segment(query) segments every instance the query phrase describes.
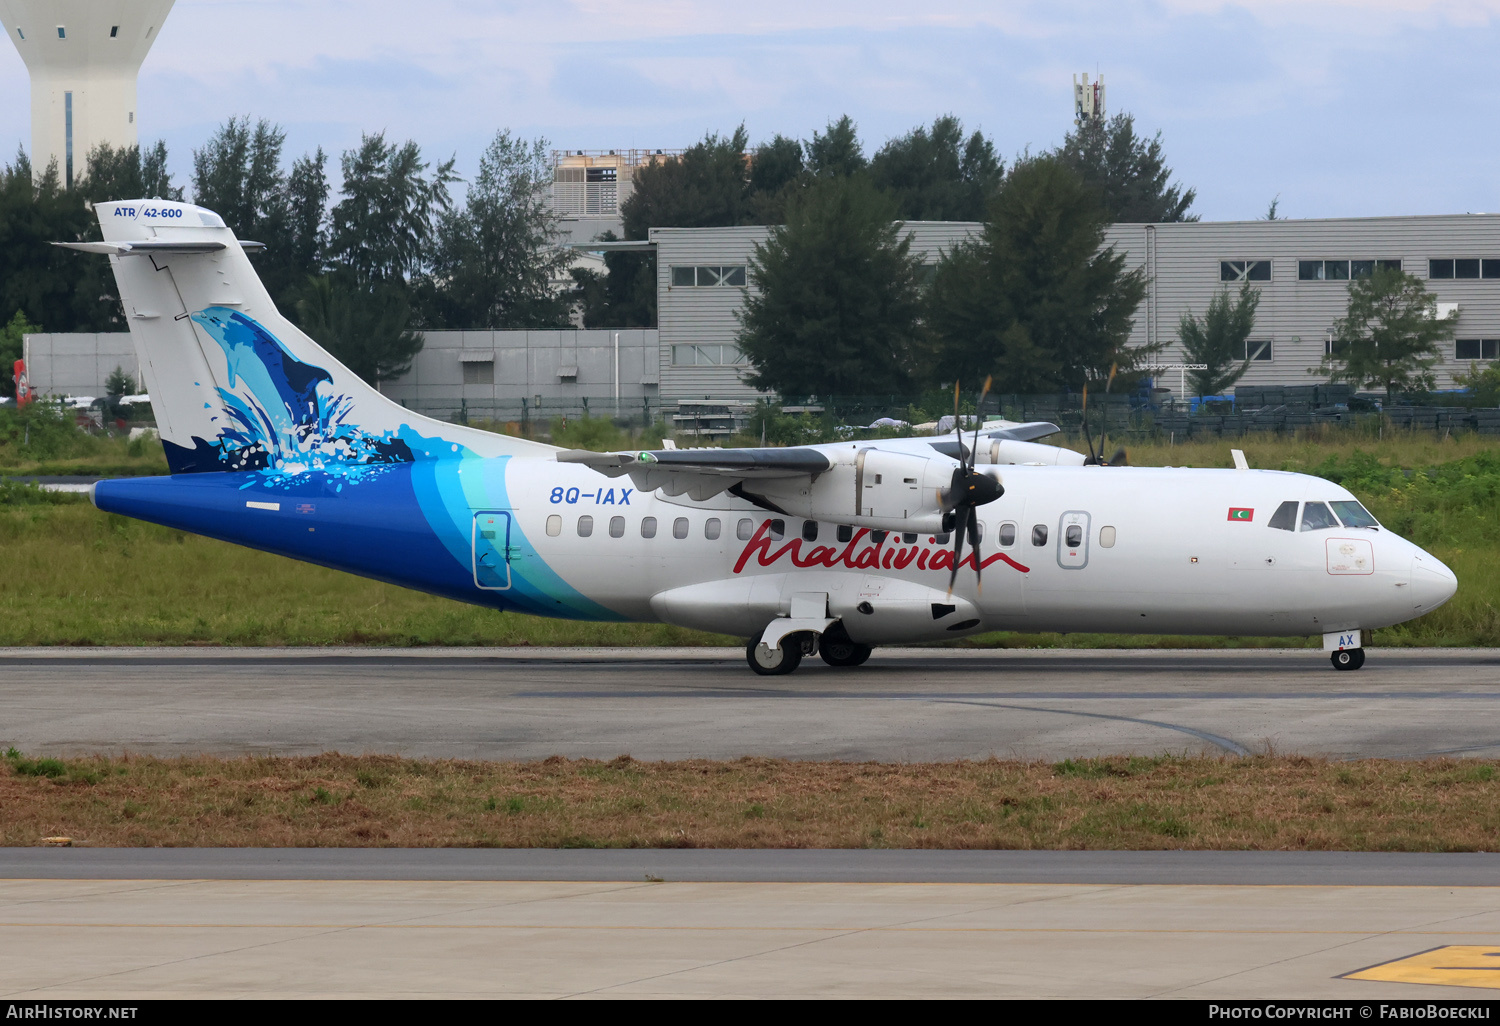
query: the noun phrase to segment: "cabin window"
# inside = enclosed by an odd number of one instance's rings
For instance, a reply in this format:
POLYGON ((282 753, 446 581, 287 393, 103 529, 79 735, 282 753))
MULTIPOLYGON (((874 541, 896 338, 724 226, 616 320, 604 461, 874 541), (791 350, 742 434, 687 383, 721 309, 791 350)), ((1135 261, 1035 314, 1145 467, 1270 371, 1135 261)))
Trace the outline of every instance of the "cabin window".
POLYGON ((754 531, 753 521, 749 518, 743 518, 738 521, 737 528, 737 538, 742 541, 747 541, 751 539, 754 531))
POLYGON ((936 544, 940 546, 946 546, 951 539, 951 534, 948 532, 942 532, 934 536, 933 541, 936 544))
POLYGON ((1294 531, 1296 526, 1298 506, 1297 501, 1284 501, 1277 509, 1269 519, 1268 524, 1270 528, 1288 531, 1294 531))
POLYGON ((610 518, 609 529, 609 536, 613 538, 618 538, 623 537, 625 530, 625 518, 620 516, 610 518))
POLYGON ((689 530, 689 522, 687 518, 675 518, 673 526, 673 537, 680 540, 688 538, 689 530))
POLYGON ((888 536, 888 532, 875 530, 877 531, 872 531, 870 536, 873 543, 877 545, 883 544, 888 536))
POLYGON ((770 538, 777 541, 782 540, 785 535, 785 521, 781 519, 774 519, 769 521, 770 527, 770 538))
POLYGON ((1074 524, 1066 527, 1065 532, 1065 542, 1067 547, 1071 549, 1076 549, 1082 545, 1083 537, 1083 530, 1081 525, 1074 524))
POLYGON ((1016 524, 1012 523, 1002 523, 999 528, 999 545, 1002 547, 1010 547, 1015 544, 1016 536, 1016 524))
POLYGON ((1031 542, 1034 547, 1042 547, 1046 545, 1048 540, 1048 527, 1044 524, 1037 524, 1032 528, 1031 535, 1031 542))
POLYGON ((1100 529, 1099 542, 1100 546, 1104 548, 1113 548, 1116 542, 1116 528, 1113 526, 1105 526, 1100 529))
POLYGON ((1351 500, 1335 501, 1331 503, 1333 509, 1345 527, 1354 528, 1375 528, 1379 526, 1377 522, 1359 502, 1351 500))
POLYGON ((908 532, 902 534, 902 540, 903 544, 911 545, 916 543, 918 538, 917 534, 912 532, 908 532))
POLYGON ((550 537, 558 537, 562 529, 562 516, 554 514, 548 517, 546 523, 546 534, 550 537))
POLYGON ((704 537, 709 540, 716 540, 720 537, 721 531, 721 521, 717 518, 709 518, 705 523, 704 537))
POLYGON ((1324 529, 1336 528, 1340 525, 1326 504, 1321 502, 1309 502, 1304 505, 1301 527, 1303 532, 1324 529))
POLYGON ((579 537, 590 537, 593 530, 593 518, 589 515, 583 515, 578 518, 577 527, 577 533, 579 537))
POLYGON ((838 525, 836 532, 837 540, 842 543, 846 543, 852 540, 854 529, 851 525, 838 525))
POLYGON ((654 517, 644 517, 641 523, 641 536, 648 539, 654 538, 657 532, 657 519, 654 517))
POLYGON ((817 521, 808 520, 803 522, 802 529, 802 538, 807 541, 812 542, 817 541, 819 534, 819 525, 817 521))

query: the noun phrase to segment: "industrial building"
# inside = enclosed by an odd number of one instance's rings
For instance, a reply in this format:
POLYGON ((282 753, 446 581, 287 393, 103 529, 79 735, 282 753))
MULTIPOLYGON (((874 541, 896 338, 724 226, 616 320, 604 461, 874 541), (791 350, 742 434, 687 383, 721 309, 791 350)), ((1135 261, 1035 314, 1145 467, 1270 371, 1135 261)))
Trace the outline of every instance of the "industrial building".
POLYGON ((88 152, 101 142, 119 148, 138 145, 137 80, 139 70, 175 0, 0 0, 0 22, 28 68, 31 84, 32 165, 39 174, 55 159, 62 180, 69 189, 83 173, 88 152))

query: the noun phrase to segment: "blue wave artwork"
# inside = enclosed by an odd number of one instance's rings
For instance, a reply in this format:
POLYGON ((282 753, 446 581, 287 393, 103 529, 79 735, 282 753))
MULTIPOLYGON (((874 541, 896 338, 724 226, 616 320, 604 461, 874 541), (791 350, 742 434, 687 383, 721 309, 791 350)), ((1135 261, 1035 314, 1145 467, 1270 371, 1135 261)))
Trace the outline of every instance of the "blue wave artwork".
POLYGON ((279 339, 256 320, 228 307, 212 306, 191 316, 220 347, 226 359, 226 381, 216 390, 223 409, 211 419, 221 426, 213 440, 194 437, 194 450, 166 442, 169 463, 174 473, 213 471, 261 471, 262 484, 291 483, 318 471, 354 484, 398 464, 411 463, 439 448, 451 449, 454 457, 468 454, 464 447, 438 445, 405 426, 378 434, 369 433, 352 420, 356 407, 352 396, 335 393, 333 377, 327 370, 296 358, 279 339))

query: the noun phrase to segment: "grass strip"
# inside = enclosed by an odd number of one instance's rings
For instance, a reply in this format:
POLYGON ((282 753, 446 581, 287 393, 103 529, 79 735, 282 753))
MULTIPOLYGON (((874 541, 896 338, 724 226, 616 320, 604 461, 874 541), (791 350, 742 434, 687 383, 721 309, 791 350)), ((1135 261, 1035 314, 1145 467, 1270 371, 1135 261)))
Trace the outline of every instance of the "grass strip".
POLYGON ((1476 851, 1500 849, 1500 784, 1493 761, 1452 760, 1339 762, 1301 757, 1118 757, 1045 763, 992 760, 904 764, 792 761, 757 758, 663 762, 572 760, 557 757, 531 762, 427 761, 382 756, 118 758, 32 759, 11 749, 0 762, 0 845, 30 847, 45 837, 67 836, 77 845, 121 847, 565 847, 1476 851))

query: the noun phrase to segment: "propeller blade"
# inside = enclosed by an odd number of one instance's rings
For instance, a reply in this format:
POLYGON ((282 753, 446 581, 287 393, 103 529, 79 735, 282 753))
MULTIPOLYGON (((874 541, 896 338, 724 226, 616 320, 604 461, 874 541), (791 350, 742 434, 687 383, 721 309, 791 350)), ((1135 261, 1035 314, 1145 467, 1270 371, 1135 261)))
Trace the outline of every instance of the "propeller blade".
POLYGON ((956 521, 954 527, 954 552, 947 597, 951 598, 962 556, 963 544, 966 531, 967 518, 974 517, 973 507, 962 505, 957 511, 956 521))
MULTIPOLYGON (((1105 448, 1105 434, 1107 426, 1108 406, 1106 401, 1101 417, 1101 431, 1098 453, 1101 458, 1105 448)), ((1107 380, 1105 392, 1107 397, 1117 372, 1117 363, 1112 363, 1110 372, 1107 380)))
POLYGON ((982 595, 982 559, 980 549, 980 540, 978 528, 977 511, 971 508, 968 524, 969 541, 973 552, 976 574, 976 589, 982 595))
POLYGON ((982 416, 982 406, 992 385, 992 376, 987 376, 985 380, 976 410, 976 422, 973 445, 971 449, 969 460, 969 468, 971 472, 977 461, 977 448, 982 416))
POLYGON ((1094 449, 1091 432, 1087 418, 1087 409, 1088 387, 1085 382, 1082 392, 1081 418, 1083 434, 1089 449, 1089 455, 1085 465, 1093 465, 1098 463, 1098 457, 1094 449))
POLYGON ((1108 466, 1124 466, 1128 465, 1128 453, 1124 447, 1119 447, 1116 451, 1110 458, 1108 462, 1108 466))

